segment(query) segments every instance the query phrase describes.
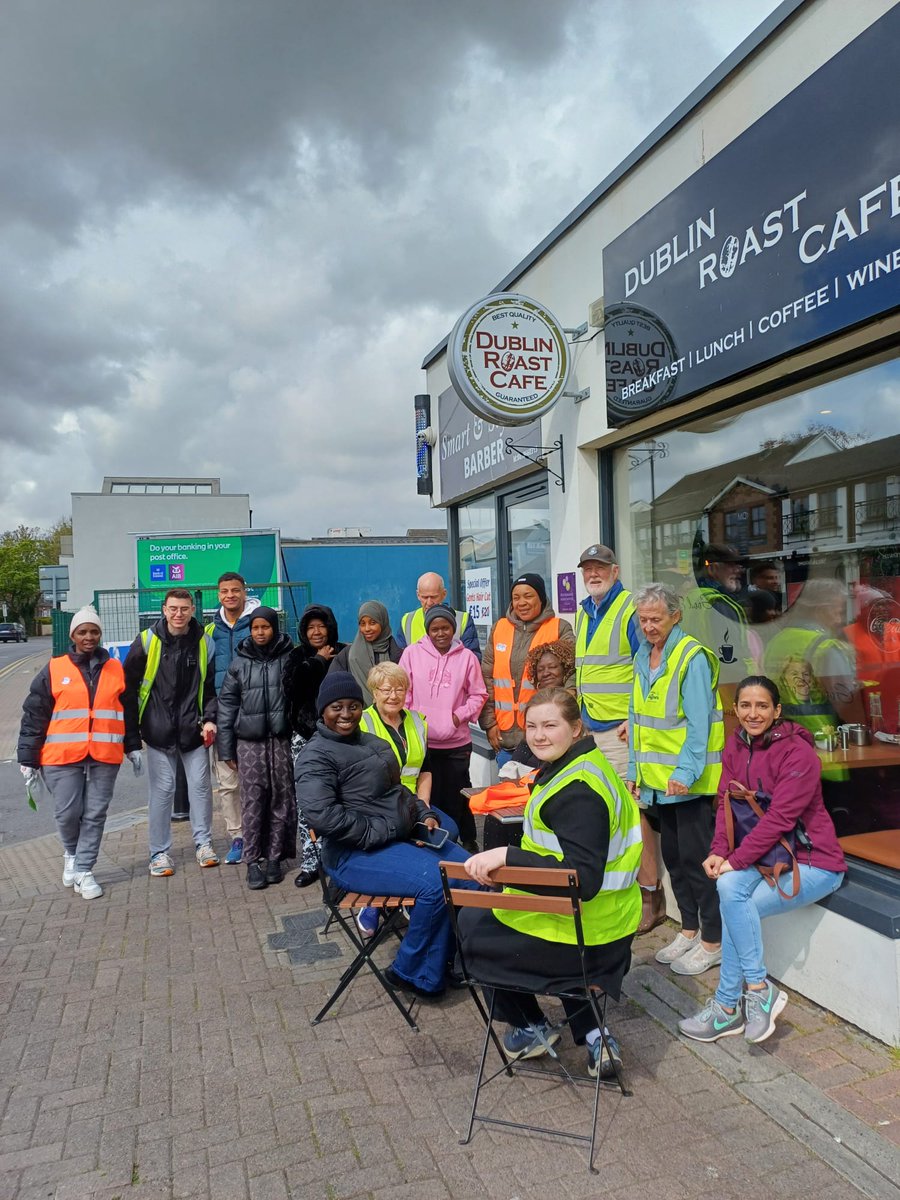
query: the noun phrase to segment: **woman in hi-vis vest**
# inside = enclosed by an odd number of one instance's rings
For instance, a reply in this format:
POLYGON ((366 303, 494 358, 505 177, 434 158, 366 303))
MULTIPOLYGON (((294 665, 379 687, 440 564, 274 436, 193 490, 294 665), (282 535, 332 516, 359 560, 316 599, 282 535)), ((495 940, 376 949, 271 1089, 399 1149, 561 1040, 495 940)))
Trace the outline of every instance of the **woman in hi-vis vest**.
POLYGON ((57 828, 64 851, 63 884, 89 900, 103 895, 93 873, 116 778, 125 753, 139 775, 142 769, 141 740, 137 729, 126 730, 121 696, 125 687, 122 664, 101 647, 102 621, 95 609, 84 607, 73 616, 70 626, 71 646, 67 654, 54 657, 35 677, 24 703, 16 757, 29 790, 41 775, 53 799, 57 828))
MULTIPOLYGON (((487 690, 487 699, 478 721, 496 754, 498 765, 503 766, 524 737, 524 706, 535 692, 532 680, 523 678, 528 653, 533 647, 558 641, 574 642, 574 630, 568 621, 557 617, 548 601, 546 587, 540 575, 525 572, 514 580, 508 612, 494 624, 483 655, 482 670, 487 690)), ((575 686, 573 674, 565 686, 575 686)))
MULTIPOLYGON (((626 787, 583 726, 578 702, 565 688, 548 688, 537 691, 526 709, 526 739, 540 765, 525 812, 521 846, 498 846, 468 859, 465 872, 482 886, 492 886, 491 872, 503 866, 570 869, 577 872, 582 909, 584 964, 588 979, 617 1000, 631 961, 631 946, 641 915, 641 897, 637 879, 642 844, 638 809, 626 787)), ((502 1040, 508 1058, 542 1057, 560 1038, 560 1027, 549 1022, 536 995, 574 991, 583 987, 582 964, 573 917, 525 911, 462 908, 459 920, 461 966, 475 979, 494 989, 495 1014, 511 1026, 502 1040)), ((617 1039, 605 1028, 605 1044, 593 1011, 583 1000, 562 999, 575 1044, 587 1043, 587 1069, 591 1076, 616 1077, 622 1064, 617 1039)))

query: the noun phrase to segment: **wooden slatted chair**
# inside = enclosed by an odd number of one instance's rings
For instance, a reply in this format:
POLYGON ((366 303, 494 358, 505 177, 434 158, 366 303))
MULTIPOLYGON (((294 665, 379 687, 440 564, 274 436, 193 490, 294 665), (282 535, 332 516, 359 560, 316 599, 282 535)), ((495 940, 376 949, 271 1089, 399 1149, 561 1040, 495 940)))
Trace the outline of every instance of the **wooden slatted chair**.
MULTIPOLYGON (((459 1144, 469 1144, 476 1122, 589 1142, 589 1171, 598 1174, 593 1164, 600 1093, 605 1088, 617 1089, 624 1096, 632 1095, 611 1052, 605 1031, 607 996, 604 989, 588 980, 577 873, 566 869, 505 867, 492 872, 491 879, 498 884, 524 889, 540 886, 541 894, 519 895, 470 890, 453 886, 453 880, 468 880, 463 863, 440 862, 440 868, 446 902, 450 909, 460 951, 460 967, 485 1027, 468 1128, 459 1144), (462 908, 498 909, 562 915, 572 918, 576 932, 583 986, 573 991, 543 991, 538 994, 582 1001, 581 1013, 589 1006, 599 1028, 604 1050, 615 1071, 615 1080, 569 1072, 560 1059, 555 1046, 549 1046, 547 1058, 534 1061, 507 1057, 494 1027, 495 992, 487 971, 474 976, 466 963, 459 937, 457 911, 462 908), (561 1077, 574 1085, 591 1085, 594 1089, 590 1133, 582 1133, 502 1119, 480 1113, 478 1108, 483 1088, 502 1075, 512 1078, 517 1073, 537 1074, 557 1080, 561 1077), (493 1043, 503 1064, 490 1075, 485 1075, 488 1050, 493 1043), (489 998, 486 1006, 477 988, 486 988, 489 998)), ((575 1015, 574 1011, 562 1024, 568 1024, 575 1015)), ((510 988, 504 984, 505 991, 530 990, 510 988)))
POLYGON ((324 863, 320 846, 311 830, 311 836, 317 855, 322 896, 328 917, 323 933, 327 934, 333 924, 339 926, 356 952, 354 957, 343 973, 337 985, 321 1009, 311 1021, 312 1026, 318 1024, 348 988, 365 965, 371 971, 413 1031, 419 1032, 412 1012, 418 1000, 414 997, 406 1004, 374 959, 375 952, 391 935, 400 938, 405 921, 403 909, 412 909, 416 898, 400 895, 374 895, 345 890, 333 880, 324 863), (366 938, 357 927, 356 911, 366 907, 378 909, 381 918, 376 933, 366 938))

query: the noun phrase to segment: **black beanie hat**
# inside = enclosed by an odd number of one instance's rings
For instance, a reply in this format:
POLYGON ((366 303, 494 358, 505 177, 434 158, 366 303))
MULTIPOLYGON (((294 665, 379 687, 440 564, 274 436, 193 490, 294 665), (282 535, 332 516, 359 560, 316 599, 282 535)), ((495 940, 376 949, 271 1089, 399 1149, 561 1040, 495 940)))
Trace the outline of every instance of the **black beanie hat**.
POLYGON ((351 699, 363 702, 363 694, 360 686, 351 673, 344 671, 331 671, 322 682, 317 696, 316 707, 317 714, 321 716, 325 708, 336 700, 351 699))
POLYGON ((424 617, 424 623, 427 631, 433 619, 442 618, 450 622, 455 631, 457 627, 457 620, 455 611, 450 607, 442 603, 439 603, 434 605, 425 612, 424 617))
POLYGON ((541 576, 535 573, 523 573, 513 581, 512 588, 519 584, 526 585, 532 588, 537 594, 544 608, 547 603, 547 595, 545 583, 541 576))
POLYGON ((250 627, 252 631, 253 621, 257 619, 263 619, 271 625, 275 637, 277 638, 279 634, 279 620, 277 612, 272 608, 265 606, 258 606, 249 613, 250 627))

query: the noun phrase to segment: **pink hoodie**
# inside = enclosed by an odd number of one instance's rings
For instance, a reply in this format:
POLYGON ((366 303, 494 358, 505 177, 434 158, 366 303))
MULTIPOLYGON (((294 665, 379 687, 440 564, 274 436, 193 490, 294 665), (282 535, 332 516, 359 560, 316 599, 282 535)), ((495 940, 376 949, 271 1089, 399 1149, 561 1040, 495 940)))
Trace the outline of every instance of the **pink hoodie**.
POLYGON ((459 747, 471 743, 469 722, 477 719, 485 702, 487 694, 480 664, 476 656, 455 636, 446 655, 441 655, 427 636, 403 650, 399 665, 407 672, 411 680, 405 707, 422 713, 428 721, 428 746, 439 749, 459 747), (459 725, 453 723, 454 714, 458 719, 459 725))

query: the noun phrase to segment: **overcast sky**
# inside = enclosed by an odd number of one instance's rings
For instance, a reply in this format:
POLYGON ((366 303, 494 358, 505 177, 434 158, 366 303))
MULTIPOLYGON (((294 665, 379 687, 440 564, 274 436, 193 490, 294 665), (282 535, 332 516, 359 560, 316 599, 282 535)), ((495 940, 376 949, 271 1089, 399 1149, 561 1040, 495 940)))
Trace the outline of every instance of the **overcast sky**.
POLYGON ((776 7, 776 0, 124 0, 3 0, 0 23, 0 527, 48 524, 70 509, 69 492, 99 490, 103 475, 216 475, 226 491, 250 492, 255 524, 280 527, 285 535, 321 536, 330 525, 367 525, 384 534, 444 523, 415 492, 412 396, 425 386, 420 361, 470 303, 488 291, 776 7))

